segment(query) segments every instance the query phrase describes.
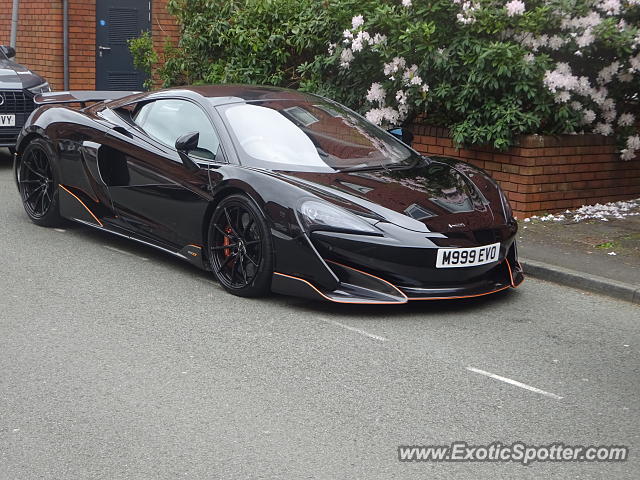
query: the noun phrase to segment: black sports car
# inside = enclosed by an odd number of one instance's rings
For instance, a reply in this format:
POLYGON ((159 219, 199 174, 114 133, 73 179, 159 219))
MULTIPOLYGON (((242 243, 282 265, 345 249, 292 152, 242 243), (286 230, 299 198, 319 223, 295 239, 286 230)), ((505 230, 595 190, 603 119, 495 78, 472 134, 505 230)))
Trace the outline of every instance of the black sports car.
POLYGON ((269 87, 241 86, 200 86, 145 93, 119 92, 69 92, 41 94, 35 100, 42 105, 30 118, 19 136, 14 170, 26 214, 38 225, 54 226, 66 218, 151 245, 213 272, 225 289, 239 296, 257 296, 270 291, 344 303, 404 303, 408 301, 478 296, 518 286, 523 280, 515 243, 517 224, 499 186, 480 169, 452 158, 423 157, 393 135, 378 128, 344 106, 318 96, 269 87))
POLYGON ((8 147, 12 150, 20 131, 25 122, 36 106, 33 101, 33 96, 39 93, 50 91, 49 84, 41 77, 27 68, 11 60, 15 55, 15 49, 8 46, 0 46, 0 147, 8 147))

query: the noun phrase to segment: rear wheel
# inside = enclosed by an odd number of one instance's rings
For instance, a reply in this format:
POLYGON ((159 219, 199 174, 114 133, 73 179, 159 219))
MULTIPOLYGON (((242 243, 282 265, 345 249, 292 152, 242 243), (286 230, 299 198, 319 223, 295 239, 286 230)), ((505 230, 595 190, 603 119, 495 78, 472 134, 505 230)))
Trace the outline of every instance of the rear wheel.
POLYGON ((38 225, 50 227, 60 225, 63 221, 59 213, 59 196, 57 179, 58 177, 54 162, 55 154, 44 139, 34 139, 26 148, 21 158, 17 173, 18 186, 24 208, 31 221, 38 225))
POLYGON ((222 286, 231 293, 238 296, 253 297, 264 295, 269 291, 273 268, 273 247, 267 224, 262 214, 254 202, 244 195, 234 194, 222 200, 214 212, 210 223, 208 235, 208 256, 212 269, 222 286))

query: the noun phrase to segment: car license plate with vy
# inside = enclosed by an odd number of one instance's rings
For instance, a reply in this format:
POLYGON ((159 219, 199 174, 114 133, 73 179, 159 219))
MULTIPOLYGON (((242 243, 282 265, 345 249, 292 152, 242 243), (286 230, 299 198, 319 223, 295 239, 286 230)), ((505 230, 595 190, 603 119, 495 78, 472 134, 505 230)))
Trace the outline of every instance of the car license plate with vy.
POLYGON ((437 251, 436 268, 451 268, 476 266, 495 262, 499 259, 500 243, 492 244, 478 247, 462 248, 442 248, 437 251))
POLYGON ((15 115, 13 114, 0 114, 0 127, 7 126, 15 126, 15 115))

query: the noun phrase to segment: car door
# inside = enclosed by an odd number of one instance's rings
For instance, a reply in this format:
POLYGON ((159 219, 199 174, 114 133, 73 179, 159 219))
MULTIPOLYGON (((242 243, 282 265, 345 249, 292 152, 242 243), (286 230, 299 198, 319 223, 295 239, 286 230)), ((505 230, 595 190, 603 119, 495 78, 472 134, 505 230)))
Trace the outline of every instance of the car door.
POLYGON ((101 176, 107 187, 116 213, 128 229, 171 247, 182 247, 191 243, 203 242, 201 223, 210 200, 210 171, 225 162, 216 131, 207 113, 197 103, 184 99, 158 99, 137 107, 131 120, 138 128, 117 128, 108 133, 102 146, 99 162, 101 176), (192 159, 205 167, 195 172, 185 167, 173 145, 178 137, 197 130, 200 134, 198 150, 192 159))

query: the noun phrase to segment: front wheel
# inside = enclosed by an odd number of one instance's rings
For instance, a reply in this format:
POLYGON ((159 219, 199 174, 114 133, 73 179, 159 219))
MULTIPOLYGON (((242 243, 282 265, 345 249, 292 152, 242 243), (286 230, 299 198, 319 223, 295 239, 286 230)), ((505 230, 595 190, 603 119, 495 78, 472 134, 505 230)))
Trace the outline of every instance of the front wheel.
POLYGON ((269 291, 273 270, 273 249, 271 236, 263 215, 253 201, 244 195, 234 194, 222 200, 212 215, 208 233, 208 256, 212 270, 223 287, 232 294, 247 297, 255 297, 263 295, 269 291))
POLYGON ((17 181, 24 209, 32 222, 38 225, 51 227, 60 225, 63 221, 59 213, 59 197, 56 167, 54 163, 55 153, 44 139, 34 139, 25 149, 17 169, 17 181))

